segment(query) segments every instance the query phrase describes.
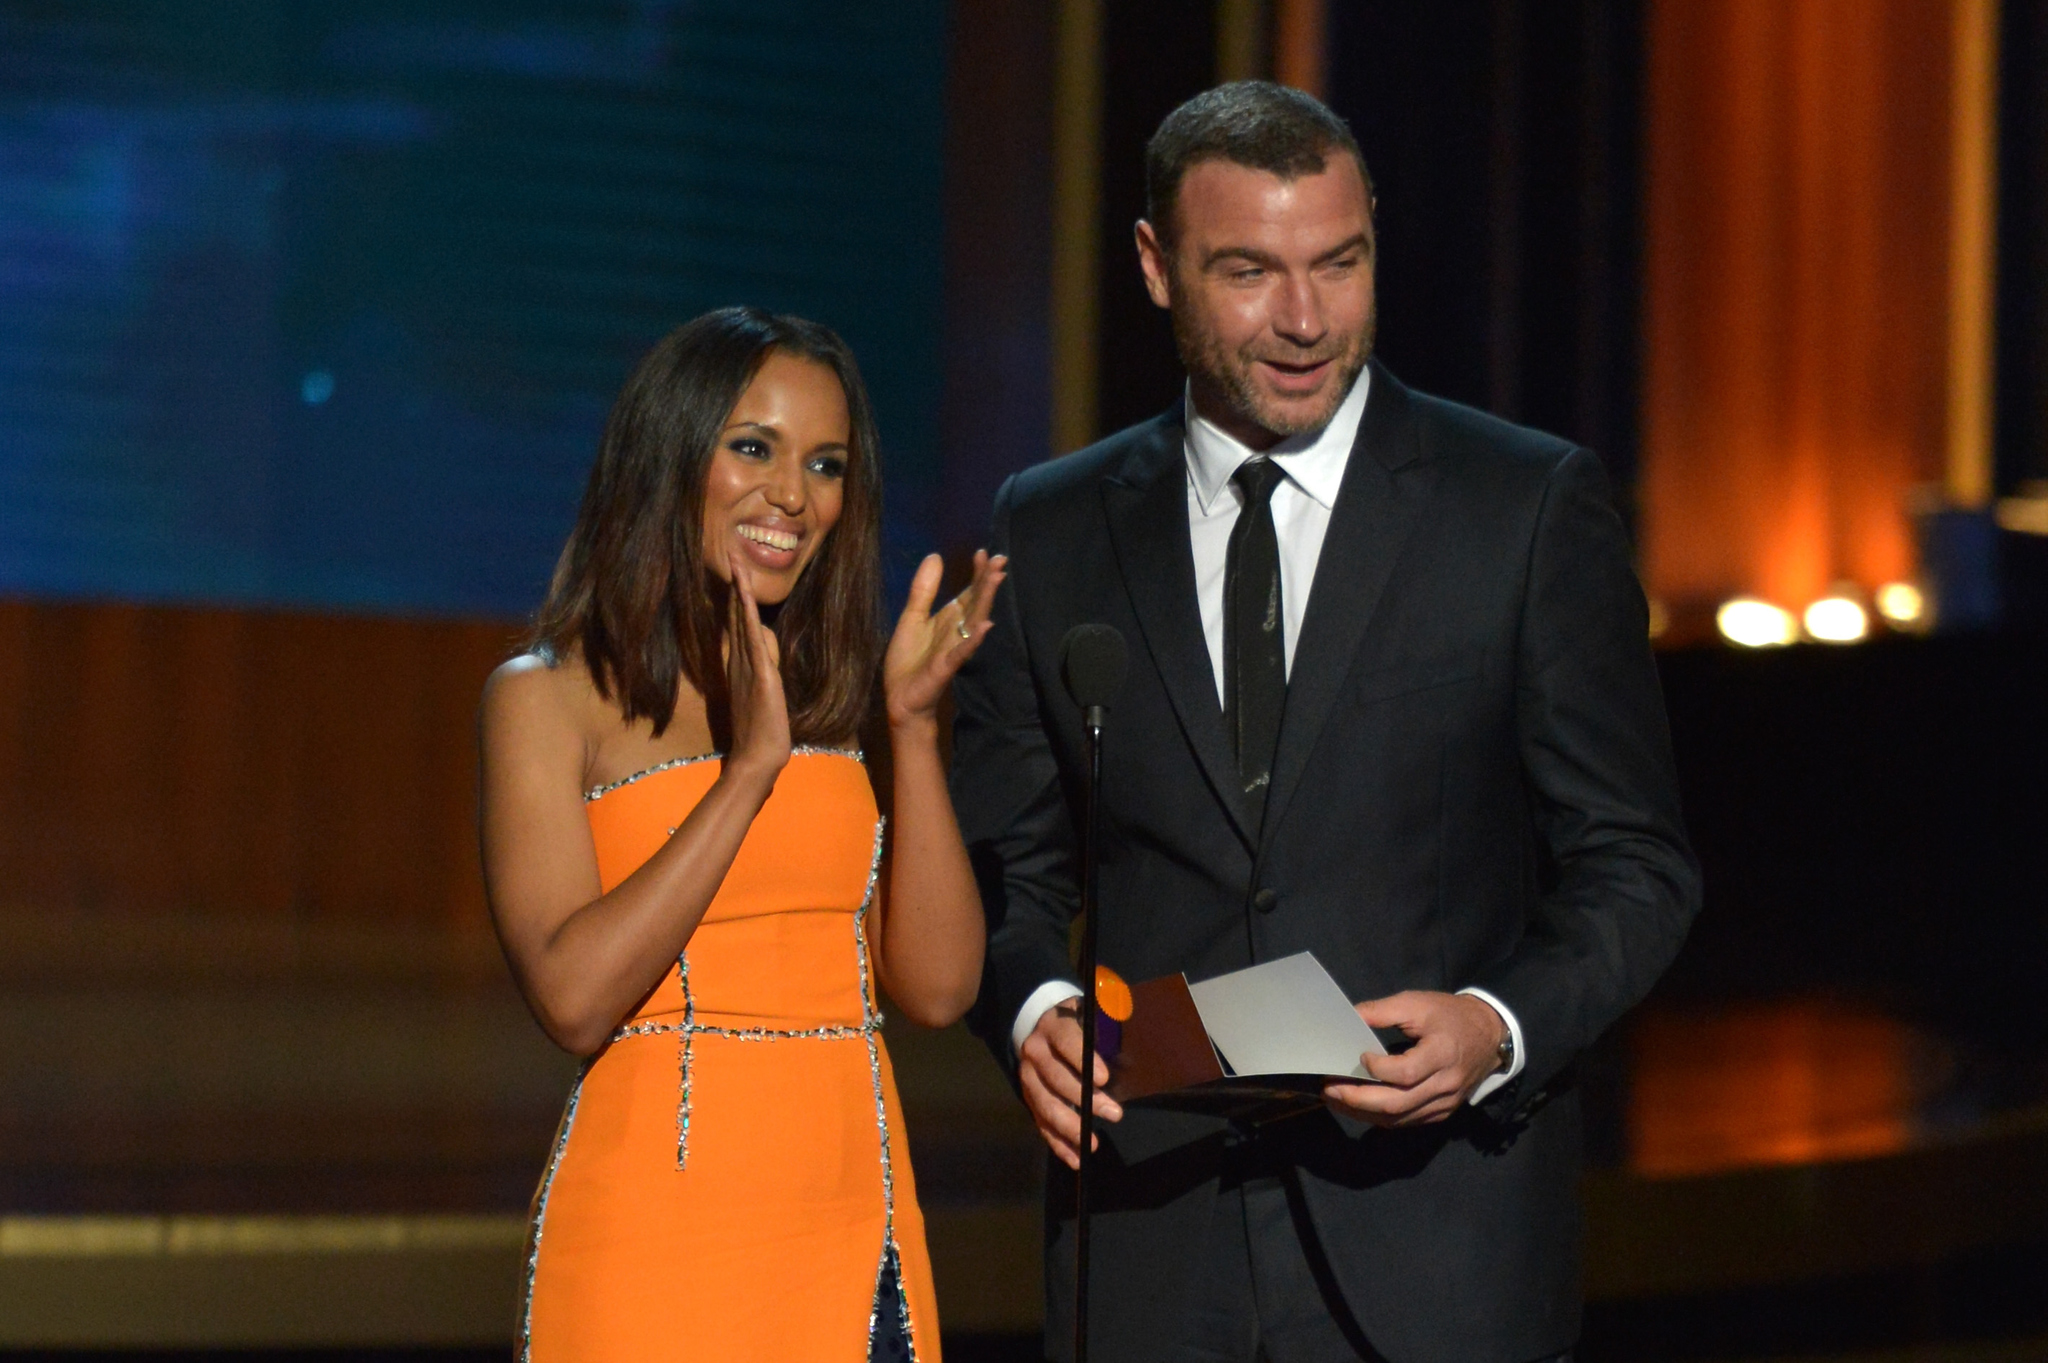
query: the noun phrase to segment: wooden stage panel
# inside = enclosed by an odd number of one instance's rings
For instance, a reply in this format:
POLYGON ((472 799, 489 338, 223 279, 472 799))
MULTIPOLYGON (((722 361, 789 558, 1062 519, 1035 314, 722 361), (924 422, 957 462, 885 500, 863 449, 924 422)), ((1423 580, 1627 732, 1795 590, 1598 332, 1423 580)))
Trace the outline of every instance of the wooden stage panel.
POLYGON ((488 671, 516 648, 518 627, 507 622, 387 620, 178 607, 0 602, 0 885, 8 908, 410 920, 482 931, 483 905, 475 842, 475 713, 488 671))

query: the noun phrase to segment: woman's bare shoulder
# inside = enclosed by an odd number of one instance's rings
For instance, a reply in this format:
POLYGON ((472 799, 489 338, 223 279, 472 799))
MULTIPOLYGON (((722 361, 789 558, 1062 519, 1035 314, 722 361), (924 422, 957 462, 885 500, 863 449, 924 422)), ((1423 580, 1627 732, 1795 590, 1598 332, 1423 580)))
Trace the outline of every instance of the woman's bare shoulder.
POLYGON ((496 667, 485 683, 482 702, 482 717, 486 741, 575 736, 579 741, 591 738, 607 719, 617 722, 580 660, 562 660, 531 651, 514 657, 496 667))

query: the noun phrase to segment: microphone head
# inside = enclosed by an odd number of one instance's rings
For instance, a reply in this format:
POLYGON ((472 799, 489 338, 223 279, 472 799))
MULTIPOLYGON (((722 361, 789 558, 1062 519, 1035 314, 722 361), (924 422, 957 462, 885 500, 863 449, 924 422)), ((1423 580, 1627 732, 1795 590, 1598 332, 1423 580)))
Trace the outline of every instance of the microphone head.
POLYGON ((1063 680, 1072 699, 1084 710, 1094 707, 1108 707, 1122 687, 1127 669, 1127 649, 1123 635, 1113 627, 1098 623, 1083 623, 1067 632, 1061 646, 1063 680))

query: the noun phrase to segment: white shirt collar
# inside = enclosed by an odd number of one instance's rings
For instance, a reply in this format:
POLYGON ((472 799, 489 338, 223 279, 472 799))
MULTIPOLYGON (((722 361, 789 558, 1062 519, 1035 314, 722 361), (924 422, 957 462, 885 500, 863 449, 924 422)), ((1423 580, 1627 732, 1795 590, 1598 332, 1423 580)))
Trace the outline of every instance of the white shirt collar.
MULTIPOLYGON (((1328 510, 1333 509, 1365 409, 1370 382, 1370 369, 1361 372, 1328 424, 1318 432, 1287 437, 1265 452, 1306 495, 1328 510)), ((1204 517, 1214 512, 1214 504, 1238 467, 1256 453, 1195 410, 1190 393, 1184 396, 1186 457, 1191 485, 1204 517)))

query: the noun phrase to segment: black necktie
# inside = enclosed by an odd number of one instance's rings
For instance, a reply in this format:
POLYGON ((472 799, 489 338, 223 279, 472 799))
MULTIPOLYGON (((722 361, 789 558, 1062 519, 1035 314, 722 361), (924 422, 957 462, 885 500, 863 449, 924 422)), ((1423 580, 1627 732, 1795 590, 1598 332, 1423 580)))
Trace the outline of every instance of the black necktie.
POLYGON ((1224 582, 1224 711, 1254 829, 1261 823, 1286 694, 1286 681, 1280 564, 1270 499, 1283 474, 1269 459, 1259 458, 1242 463, 1232 476, 1245 500, 1229 539, 1224 582))

